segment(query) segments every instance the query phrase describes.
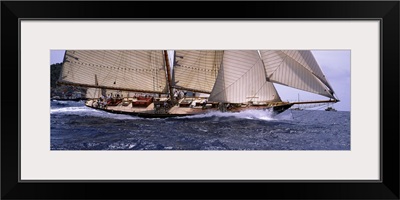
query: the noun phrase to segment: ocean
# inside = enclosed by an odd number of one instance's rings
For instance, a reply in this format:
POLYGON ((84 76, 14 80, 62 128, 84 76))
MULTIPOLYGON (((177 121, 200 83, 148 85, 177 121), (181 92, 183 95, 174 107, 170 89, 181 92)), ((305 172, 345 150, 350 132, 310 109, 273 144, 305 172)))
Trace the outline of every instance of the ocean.
POLYGON ((147 119, 126 115, 108 113, 86 107, 83 101, 78 102, 68 101, 51 101, 50 119, 51 123, 51 150, 158 150, 172 151, 177 150, 301 150, 350 150, 350 112, 344 111, 335 112, 322 110, 288 110, 274 117, 266 111, 247 111, 239 113, 231 113, 213 112, 197 116, 158 119, 147 119))

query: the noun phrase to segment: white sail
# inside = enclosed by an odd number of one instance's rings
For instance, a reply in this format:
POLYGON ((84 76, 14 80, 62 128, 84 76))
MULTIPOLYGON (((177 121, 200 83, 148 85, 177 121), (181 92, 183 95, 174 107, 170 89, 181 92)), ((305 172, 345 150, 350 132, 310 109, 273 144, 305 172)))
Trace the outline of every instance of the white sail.
POLYGON ((223 51, 215 50, 175 50, 174 75, 174 87, 179 89, 183 89, 197 92, 210 93, 215 83, 219 68, 222 58, 223 51))
POLYGON ((86 50, 67 50, 65 56, 62 73, 61 72, 60 83, 91 87, 129 91, 133 91, 155 93, 165 93, 167 90, 165 65, 163 51, 159 50, 86 50))
POLYGON ((266 80, 265 71, 261 58, 256 50, 240 50, 236 51, 232 50, 224 51, 221 69, 219 71, 217 80, 209 98, 210 101, 214 101, 228 103, 246 103, 250 101, 265 101, 270 102, 281 101, 279 96, 273 84, 266 80))
POLYGON ((333 95, 334 92, 321 70, 318 64, 310 51, 306 50, 287 50, 283 51, 277 50, 261 50, 260 54, 264 64, 267 76, 267 80, 284 85, 306 91, 314 93, 331 98, 336 99, 333 95))

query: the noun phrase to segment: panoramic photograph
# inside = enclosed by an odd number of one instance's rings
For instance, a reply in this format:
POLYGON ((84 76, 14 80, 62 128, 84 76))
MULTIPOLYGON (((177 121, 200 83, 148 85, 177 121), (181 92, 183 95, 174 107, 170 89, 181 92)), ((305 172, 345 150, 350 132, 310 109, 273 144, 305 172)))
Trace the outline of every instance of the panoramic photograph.
POLYGON ((336 150, 351 150, 350 117, 350 70, 351 50, 270 50, 255 50, 50 50, 50 148, 55 151, 66 150, 202 150, 336 150))

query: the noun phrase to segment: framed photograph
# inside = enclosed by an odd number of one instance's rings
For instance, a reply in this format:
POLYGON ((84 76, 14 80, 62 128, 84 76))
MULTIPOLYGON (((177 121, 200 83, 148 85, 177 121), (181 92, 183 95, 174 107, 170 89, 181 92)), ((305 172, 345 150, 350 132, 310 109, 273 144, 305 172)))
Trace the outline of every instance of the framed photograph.
POLYGON ((399 199, 399 76, 399 1, 376 2, 368 1, 344 2, 340 1, 292 2, 259 1, 255 2, 169 2, 107 1, 89 2, 36 2, 2 1, 2 108, 1 199, 73 199, 94 198, 111 199, 230 198, 249 199, 254 198, 277 199, 399 199), (147 192, 151 190, 165 188, 172 192, 147 192), (177 186, 187 192, 177 191, 177 186))

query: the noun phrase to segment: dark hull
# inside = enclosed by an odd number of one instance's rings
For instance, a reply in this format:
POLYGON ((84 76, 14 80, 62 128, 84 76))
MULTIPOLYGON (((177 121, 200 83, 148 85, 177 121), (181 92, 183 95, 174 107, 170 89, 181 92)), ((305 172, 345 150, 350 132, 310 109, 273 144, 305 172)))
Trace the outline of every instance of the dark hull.
POLYGON ((117 114, 122 114, 127 115, 136 116, 144 118, 165 118, 174 117, 178 117, 194 115, 196 114, 172 114, 162 113, 164 114, 159 113, 155 113, 129 112, 122 111, 110 110, 88 106, 87 107, 94 109, 99 110, 110 113, 117 114))
POLYGON ((285 111, 294 105, 294 104, 289 103, 291 104, 279 105, 281 106, 276 106, 272 108, 275 115, 279 114, 285 111))
MULTIPOLYGON (((155 113, 135 112, 129 112, 113 110, 109 110, 101 108, 91 107, 92 106, 87 106, 87 107, 98 110, 101 110, 105 112, 117 114, 122 114, 140 117, 143 118, 164 118, 179 117, 190 116, 199 115, 199 113, 187 114, 177 114, 159 113, 155 113)), ((290 103, 288 104, 287 104, 276 106, 269 108, 269 109, 272 109, 274 115, 277 115, 285 111, 294 105, 290 103)), ((263 110, 267 110, 268 108, 266 109, 263 110)))

